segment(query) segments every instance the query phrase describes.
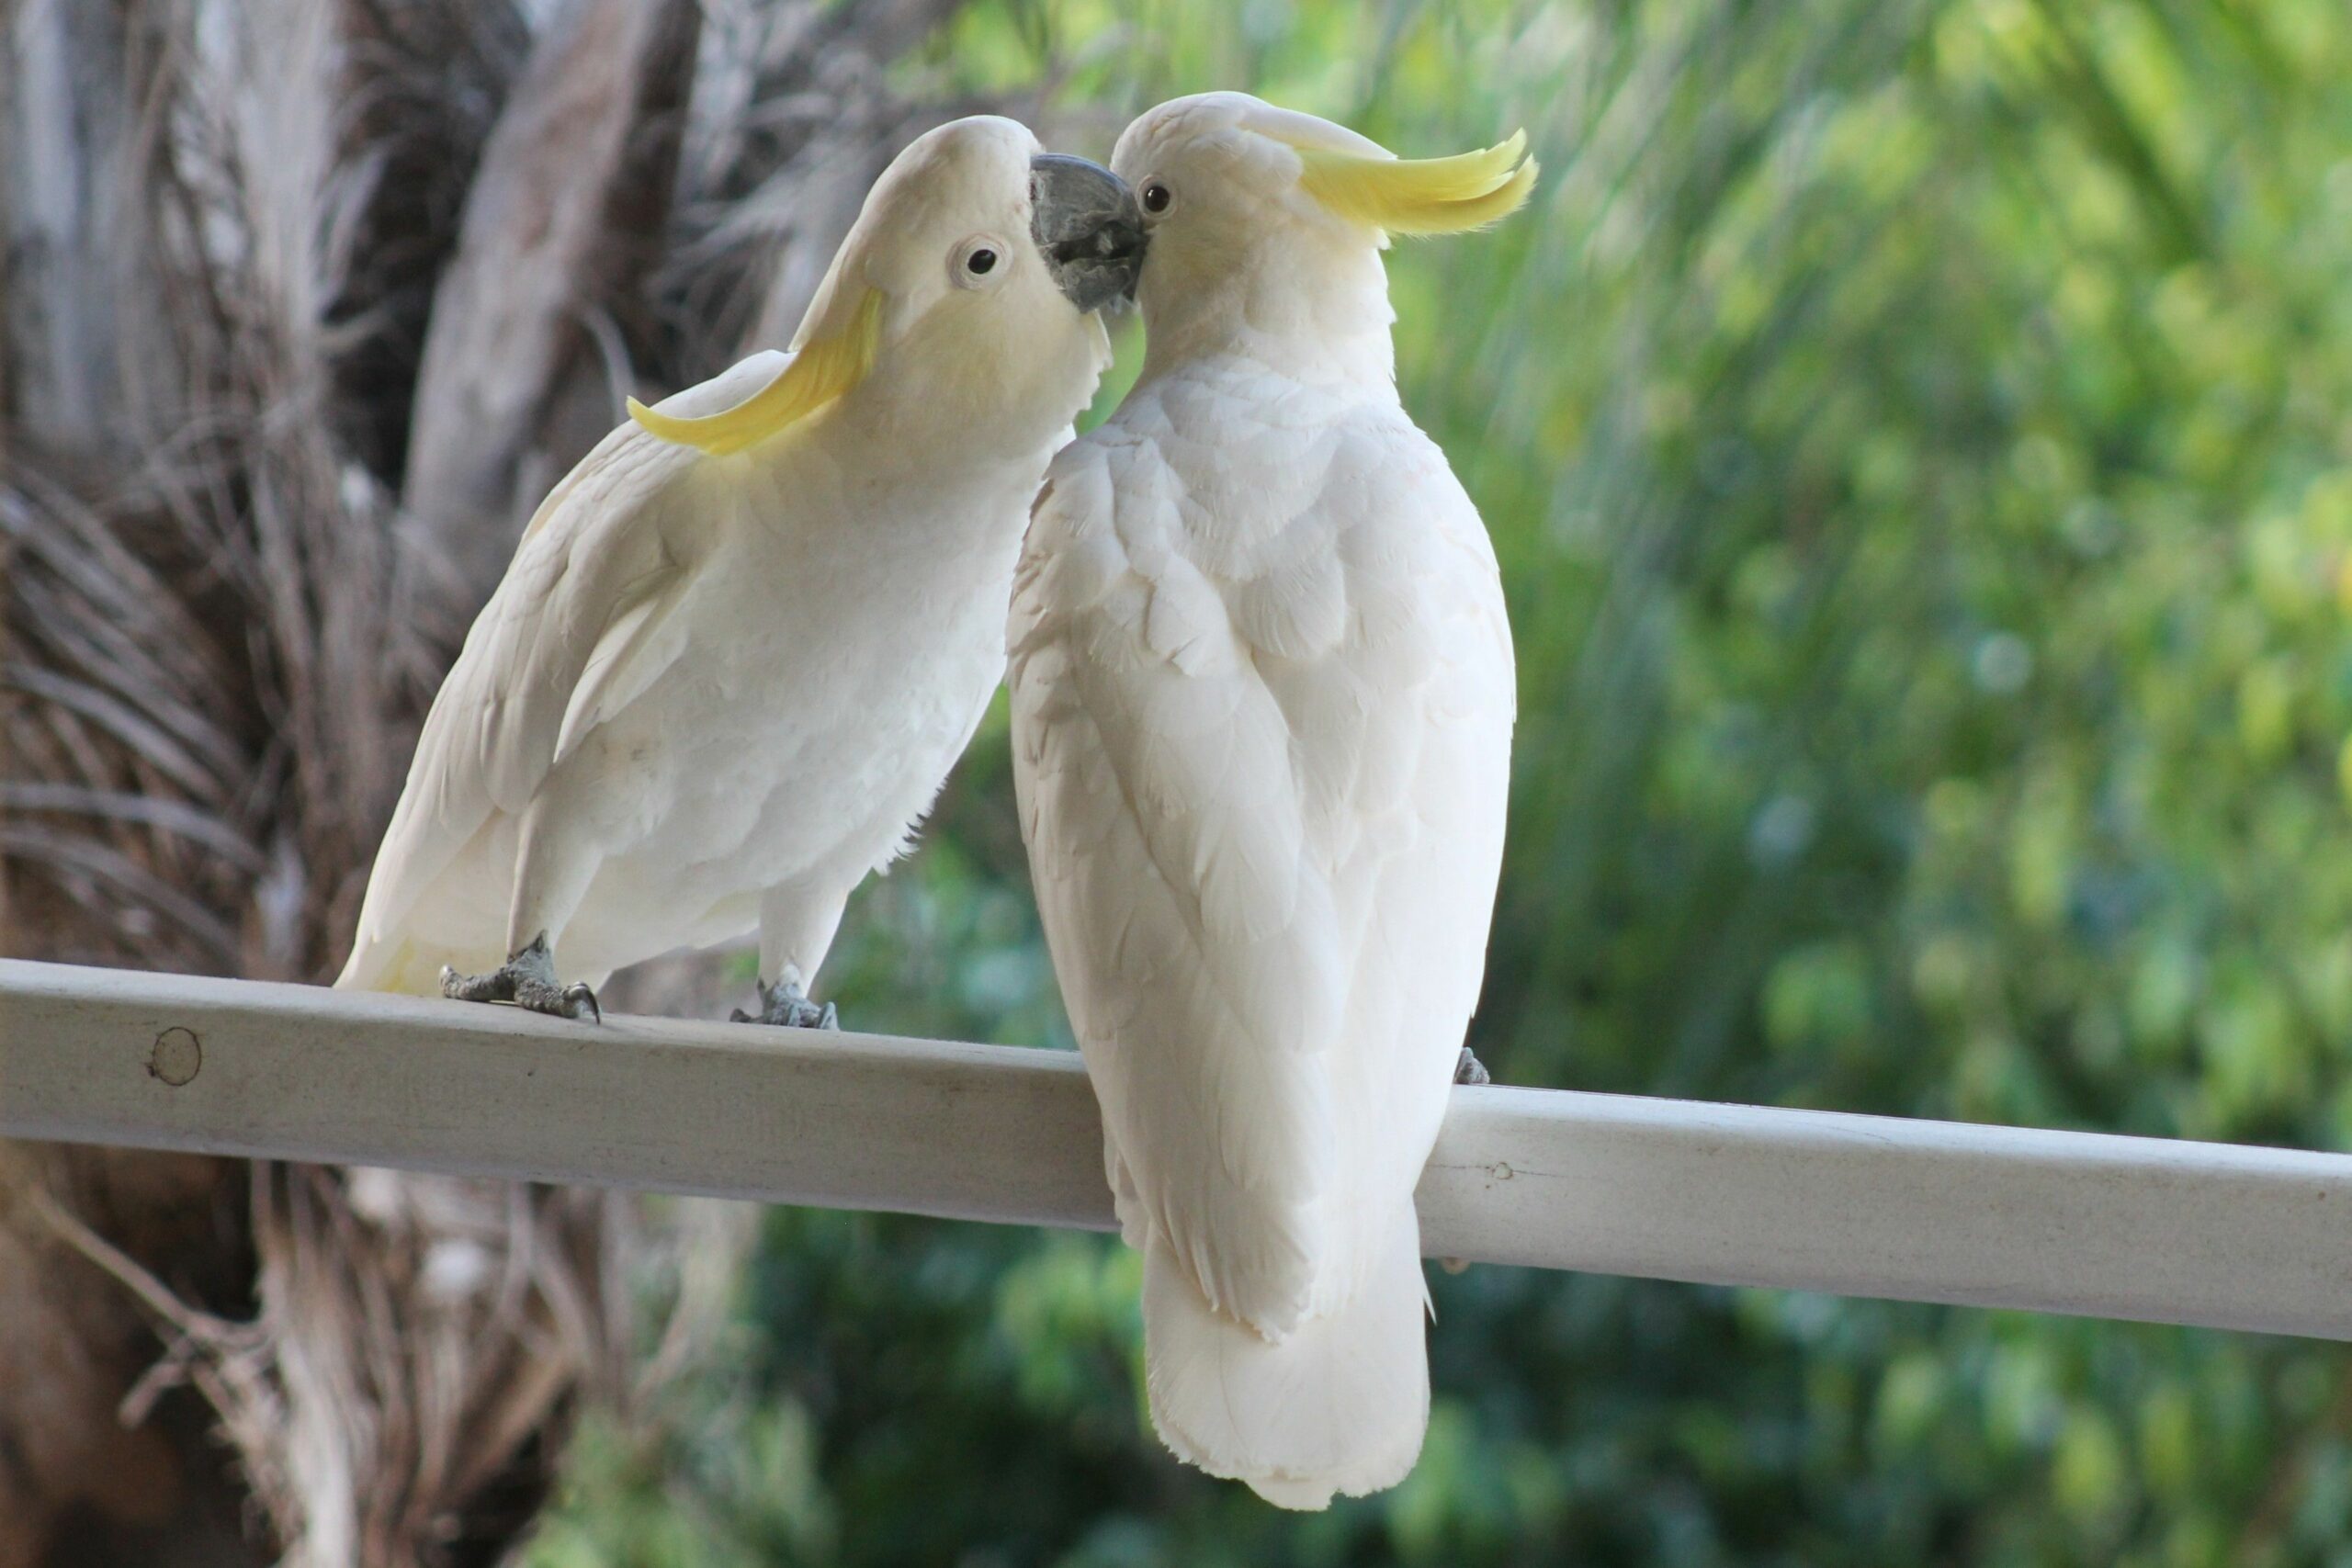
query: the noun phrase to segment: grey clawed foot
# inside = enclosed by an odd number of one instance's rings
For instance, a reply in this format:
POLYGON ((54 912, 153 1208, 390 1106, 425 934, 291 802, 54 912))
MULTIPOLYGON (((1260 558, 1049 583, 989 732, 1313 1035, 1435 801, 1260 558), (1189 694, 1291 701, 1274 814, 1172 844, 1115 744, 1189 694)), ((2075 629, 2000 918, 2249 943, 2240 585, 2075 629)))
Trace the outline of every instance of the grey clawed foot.
POLYGON ((601 1009, 591 987, 582 982, 565 986, 557 977, 547 936, 544 931, 511 955, 498 970, 467 976, 446 965, 441 972, 441 990, 446 998, 480 1002, 508 1002, 529 1010, 569 1019, 585 1019, 601 1024, 601 1009))
POLYGON ((755 982, 762 1010, 756 1015, 735 1009, 730 1021, 761 1023, 776 1026, 839 1031, 837 1010, 831 1002, 820 1006, 810 1001, 798 983, 786 979, 773 987, 755 982))

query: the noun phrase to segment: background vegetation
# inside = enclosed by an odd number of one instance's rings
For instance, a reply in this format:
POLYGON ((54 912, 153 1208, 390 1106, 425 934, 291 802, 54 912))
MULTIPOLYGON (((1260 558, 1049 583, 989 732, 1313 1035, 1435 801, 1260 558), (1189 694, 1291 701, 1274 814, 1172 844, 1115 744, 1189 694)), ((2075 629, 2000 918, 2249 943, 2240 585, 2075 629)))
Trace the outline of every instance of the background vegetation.
MULTIPOLYGON (((997 2, 969 6, 912 69, 1100 112, 1099 155, 1125 113, 1175 92, 1231 85, 1344 119, 1408 152, 1454 152, 1525 123, 1546 169, 1534 209, 1491 235, 1399 248, 1392 264, 1404 394, 1479 499, 1504 561, 1521 656, 1522 713, 1509 858, 1477 1050, 1510 1082, 2318 1146, 2352 1145, 2352 24, 2336 0, 1869 0, 1200 6, 997 2)), ((1489 1269, 1436 1280, 1435 1416, 1421 1468, 1395 1494, 1298 1518, 1173 1466, 1139 1426, 1135 1263, 1108 1239, 777 1211, 717 1365, 681 1388, 662 1435, 593 1430, 533 1560, 541 1566, 950 1563, 2352 1563, 2352 1366, 2337 1348, 2284 1340, 1489 1269)), ((982 733, 916 858, 861 897, 830 984, 860 1025, 1029 1043, 1068 1041, 1026 892, 1001 722, 982 733)))

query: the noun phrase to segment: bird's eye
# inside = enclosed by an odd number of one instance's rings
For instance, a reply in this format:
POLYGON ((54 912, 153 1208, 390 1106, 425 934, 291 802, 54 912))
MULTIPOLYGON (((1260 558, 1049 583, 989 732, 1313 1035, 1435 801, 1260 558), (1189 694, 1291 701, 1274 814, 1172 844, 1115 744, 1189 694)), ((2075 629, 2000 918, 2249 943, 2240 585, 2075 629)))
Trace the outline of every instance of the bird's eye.
POLYGON ((1154 181, 1147 184, 1141 194, 1141 204, 1146 212, 1154 215, 1165 214, 1172 203, 1172 194, 1164 183, 1154 181))
POLYGON ((1009 253, 1000 237, 984 233, 968 237, 955 247, 949 256, 951 282, 963 289, 993 290, 1012 269, 1009 264, 1009 253))

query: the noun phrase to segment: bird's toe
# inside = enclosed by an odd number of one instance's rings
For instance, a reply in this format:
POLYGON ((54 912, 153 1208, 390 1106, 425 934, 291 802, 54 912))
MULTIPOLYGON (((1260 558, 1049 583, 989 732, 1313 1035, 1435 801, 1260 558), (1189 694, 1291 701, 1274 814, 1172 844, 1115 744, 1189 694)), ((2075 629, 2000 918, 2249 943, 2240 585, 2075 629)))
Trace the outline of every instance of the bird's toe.
POLYGON ((831 1003, 820 1005, 811 1001, 798 985, 781 981, 773 987, 761 983, 756 987, 762 1009, 756 1016, 738 1010, 731 1015, 734 1022, 756 1022, 777 1027, 839 1030, 836 1007, 831 1003))

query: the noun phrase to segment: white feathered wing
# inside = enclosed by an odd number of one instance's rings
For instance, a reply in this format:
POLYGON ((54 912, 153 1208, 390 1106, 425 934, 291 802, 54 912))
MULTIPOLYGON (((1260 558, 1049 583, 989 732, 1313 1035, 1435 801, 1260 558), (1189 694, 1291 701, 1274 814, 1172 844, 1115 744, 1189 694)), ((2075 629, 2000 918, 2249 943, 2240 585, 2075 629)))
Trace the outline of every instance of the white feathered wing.
POLYGON ((1392 401, 1334 407, 1295 390, 1263 399, 1233 369, 1172 376, 1138 389, 1112 422, 1058 457, 1035 513, 1012 604, 1012 677, 1016 780, 1044 925, 1105 1121, 1111 1181, 1128 1241, 1145 1252, 1149 1398, 1156 1427, 1180 1457, 1293 1507, 1393 1485, 1418 1457, 1429 1404, 1415 1185, 1436 1134, 1480 979, 1501 849, 1514 690, 1509 634, 1491 544, 1442 455, 1392 401))
MULTIPOLYGON (((437 995, 440 965, 489 970, 505 957, 505 879, 483 878, 487 897, 446 899, 419 931, 415 905, 481 832, 521 818, 556 764, 597 727, 639 696, 687 647, 686 619, 674 615, 722 511, 687 490, 700 456, 628 423, 612 431, 548 494, 527 526, 504 579, 476 622, 428 714, 399 805, 379 849, 340 987, 437 995)), ((662 401, 662 411, 687 416, 723 410, 775 378, 790 355, 774 351, 753 355, 720 375, 662 401)), ((512 854, 481 858, 489 864, 511 864, 512 854)))

